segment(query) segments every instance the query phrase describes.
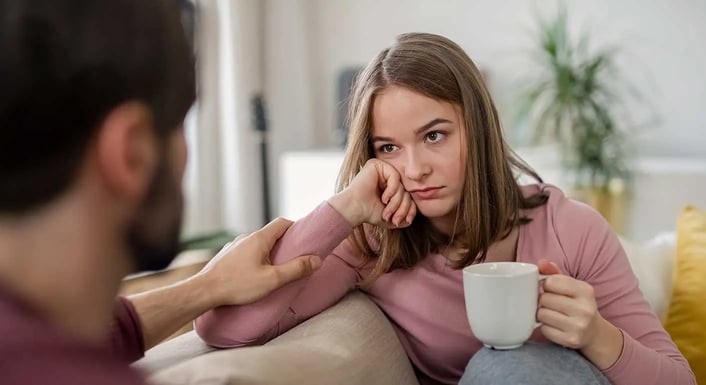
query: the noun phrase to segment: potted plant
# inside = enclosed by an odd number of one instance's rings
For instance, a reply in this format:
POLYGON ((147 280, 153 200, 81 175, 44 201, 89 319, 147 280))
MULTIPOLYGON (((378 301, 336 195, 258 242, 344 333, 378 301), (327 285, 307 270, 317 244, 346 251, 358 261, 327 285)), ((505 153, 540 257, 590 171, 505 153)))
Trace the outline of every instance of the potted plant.
POLYGON ((569 32, 567 12, 563 7, 553 19, 540 21, 536 43, 533 53, 538 65, 522 95, 520 116, 528 120, 533 128, 533 142, 554 141, 558 143, 565 178, 571 188, 569 194, 590 204, 600 211, 618 230, 622 227, 625 191, 630 174, 627 164, 624 135, 626 128, 616 118, 616 107, 622 104, 617 88, 622 82, 614 65, 615 49, 590 50, 588 35, 584 35, 574 40, 569 32))

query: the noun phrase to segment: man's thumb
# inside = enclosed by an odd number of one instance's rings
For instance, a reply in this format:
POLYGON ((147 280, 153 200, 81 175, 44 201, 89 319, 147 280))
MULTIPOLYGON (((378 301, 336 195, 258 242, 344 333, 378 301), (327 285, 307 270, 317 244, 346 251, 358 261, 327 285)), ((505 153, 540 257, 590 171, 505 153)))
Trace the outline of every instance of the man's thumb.
POLYGON ((282 286, 288 283, 308 276, 318 269, 322 263, 320 257, 313 255, 308 255, 304 256, 301 256, 294 259, 283 264, 273 266, 273 268, 277 270, 278 282, 278 286, 282 286))

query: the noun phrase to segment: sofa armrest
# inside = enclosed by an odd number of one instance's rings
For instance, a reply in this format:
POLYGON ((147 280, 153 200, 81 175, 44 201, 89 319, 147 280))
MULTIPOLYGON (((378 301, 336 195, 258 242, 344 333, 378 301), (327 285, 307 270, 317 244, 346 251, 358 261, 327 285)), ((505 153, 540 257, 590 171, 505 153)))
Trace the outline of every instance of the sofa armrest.
POLYGON ((146 356, 134 365, 148 373, 150 382, 156 384, 328 384, 352 385, 373 384, 418 384, 411 365, 389 321, 373 302, 360 292, 352 292, 336 305, 262 346, 217 350, 207 346, 192 332, 161 344, 147 352, 146 356))

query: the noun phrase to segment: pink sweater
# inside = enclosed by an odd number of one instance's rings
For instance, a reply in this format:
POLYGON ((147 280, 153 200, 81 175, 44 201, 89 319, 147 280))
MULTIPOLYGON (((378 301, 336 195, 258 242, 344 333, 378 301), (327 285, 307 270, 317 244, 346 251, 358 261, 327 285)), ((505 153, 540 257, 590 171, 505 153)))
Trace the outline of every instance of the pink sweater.
MULTIPOLYGON (((695 380, 687 362, 670 339, 639 290, 637 279, 616 236, 601 216, 589 207, 566 198, 560 190, 551 186, 532 185, 523 187, 526 194, 537 192, 541 187, 550 193, 548 204, 524 213, 533 221, 520 227, 516 261, 535 263, 542 258, 554 260, 566 274, 589 283, 594 287, 599 310, 603 317, 622 330, 625 338, 623 352, 615 364, 603 372, 616 385, 678 385, 695 384, 695 380)), ((209 344, 220 347, 234 347, 264 343, 334 304, 355 287, 364 276, 359 255, 347 238, 353 230, 342 216, 327 203, 323 203, 311 213, 294 224, 271 253, 272 262, 278 264, 303 254, 327 255, 320 270, 308 278, 285 286, 266 298, 248 306, 218 308, 205 314, 195 321, 197 333, 209 344)), ((441 383, 454 384, 458 382, 468 361, 482 345, 472 334, 466 317, 461 271, 450 268, 445 257, 439 254, 431 254, 412 270, 397 270, 381 276, 366 293, 389 317, 411 361, 425 375, 441 383)), ((533 341, 546 341, 538 330, 532 336, 533 341)))

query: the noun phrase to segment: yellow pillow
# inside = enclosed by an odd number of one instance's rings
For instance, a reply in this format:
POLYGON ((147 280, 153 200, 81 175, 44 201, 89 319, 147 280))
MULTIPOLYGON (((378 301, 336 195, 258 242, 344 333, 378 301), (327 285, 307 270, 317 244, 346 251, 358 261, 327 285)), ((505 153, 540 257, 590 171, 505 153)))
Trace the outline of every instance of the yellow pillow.
POLYGON ((689 363, 696 376, 697 383, 706 385, 706 212, 691 206, 687 206, 682 210, 677 225, 677 249, 674 282, 672 296, 666 320, 665 327, 678 347, 689 363))

